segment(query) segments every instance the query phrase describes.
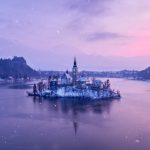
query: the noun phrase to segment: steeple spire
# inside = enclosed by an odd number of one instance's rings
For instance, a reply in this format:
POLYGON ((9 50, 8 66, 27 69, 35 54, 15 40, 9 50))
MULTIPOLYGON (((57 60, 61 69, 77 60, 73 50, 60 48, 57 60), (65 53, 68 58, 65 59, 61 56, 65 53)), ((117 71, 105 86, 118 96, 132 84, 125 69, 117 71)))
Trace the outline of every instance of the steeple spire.
POLYGON ((76 57, 74 57, 74 67, 77 67, 76 57))
POLYGON ((74 57, 74 62, 72 70, 72 79, 73 85, 76 85, 76 83, 78 79, 78 69, 76 59, 76 57, 74 57))

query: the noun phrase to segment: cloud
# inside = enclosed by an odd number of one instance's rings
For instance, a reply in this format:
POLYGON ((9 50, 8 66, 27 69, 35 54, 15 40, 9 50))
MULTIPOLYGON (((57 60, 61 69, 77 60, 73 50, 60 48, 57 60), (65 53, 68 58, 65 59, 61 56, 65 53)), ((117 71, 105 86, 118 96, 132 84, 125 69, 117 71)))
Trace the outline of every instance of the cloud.
MULTIPOLYGON (((89 56, 86 60, 81 52, 91 55, 99 55, 112 56, 116 55, 121 56, 125 56, 150 55, 150 46, 148 43, 150 32, 149 33, 150 15, 149 10, 150 2, 147 0, 137 0, 95 0, 34 0, 12 0, 0 0, 0 49, 1 57, 5 56, 22 55, 31 60, 35 64, 35 67, 46 68, 59 69, 66 68, 63 65, 72 63, 72 58, 77 52, 82 55, 79 60, 83 61, 79 64, 84 64, 83 68, 87 66, 90 69, 98 67, 93 65, 98 65, 94 56, 89 56), (59 66, 59 62, 56 62, 62 58, 62 66, 59 66), (93 58, 93 62, 88 62, 92 58, 93 58), (39 55, 41 59, 39 63, 39 55)), ((109 66, 115 59, 109 63, 105 59, 104 61, 109 66)), ((104 64, 98 68, 107 69, 104 64)), ((112 68, 118 65, 120 65, 119 60, 112 68)), ((98 61, 101 58, 97 58, 98 61)), ((139 63, 142 65, 145 63, 139 63)))
POLYGON ((13 24, 13 20, 12 19, 1 16, 0 17, 0 27, 2 25, 6 25, 6 26, 10 24, 13 24))
POLYGON ((94 18, 98 18, 98 16, 103 16, 107 10, 107 8, 109 4, 110 0, 76 0, 72 1, 68 0, 70 1, 66 1, 66 8, 65 8, 71 16, 71 17, 66 28, 73 30, 81 30, 87 25, 90 23, 92 23, 92 21, 94 18))
POLYGON ((126 36, 116 33, 110 32, 95 32, 97 33, 92 33, 87 35, 87 41, 94 41, 103 40, 107 40, 116 39, 125 38, 126 36))
POLYGON ((104 12, 105 9, 104 4, 109 0, 75 0, 73 1, 67 2, 67 5, 65 5, 69 8, 68 9, 72 11, 76 11, 83 14, 89 14, 91 15, 104 12))

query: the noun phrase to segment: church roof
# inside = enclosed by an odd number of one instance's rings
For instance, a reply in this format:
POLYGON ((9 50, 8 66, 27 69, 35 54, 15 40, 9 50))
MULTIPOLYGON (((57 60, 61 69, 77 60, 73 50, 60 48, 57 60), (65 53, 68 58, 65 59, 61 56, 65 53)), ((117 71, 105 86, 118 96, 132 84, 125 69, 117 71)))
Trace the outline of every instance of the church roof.
POLYGON ((77 67, 76 56, 74 59, 74 63, 73 67, 77 67))

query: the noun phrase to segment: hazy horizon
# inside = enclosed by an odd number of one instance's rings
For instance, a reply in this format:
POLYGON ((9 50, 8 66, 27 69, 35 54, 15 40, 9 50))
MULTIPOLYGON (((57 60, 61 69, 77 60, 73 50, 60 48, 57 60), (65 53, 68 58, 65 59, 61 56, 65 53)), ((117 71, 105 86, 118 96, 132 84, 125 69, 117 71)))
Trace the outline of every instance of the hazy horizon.
MULTIPOLYGON (((87 66, 85 62, 85 61, 89 61, 91 57, 91 56, 86 55, 88 56, 84 56, 84 60, 82 56, 75 57, 77 58, 77 63, 79 71, 114 71, 131 70, 140 71, 150 66, 146 65, 146 61, 147 63, 150 57, 148 56, 142 57, 146 59, 141 59, 139 62, 139 58, 128 57, 117 57, 119 59, 116 59, 116 57, 111 57, 111 60, 109 57, 97 56, 91 58, 93 58, 92 62, 97 62, 100 57, 101 64, 97 65, 97 63, 92 63, 87 66), (131 62, 130 66, 127 64, 126 63, 130 61, 131 62), (108 64, 105 64, 105 62, 107 59, 108 64), (145 67, 142 67, 144 63, 145 63, 145 67), (138 61, 141 65, 137 64, 138 61), (120 66, 118 65, 117 67, 118 62, 120 65, 120 66), (136 64, 135 62, 136 60, 136 64)), ((47 68, 42 68, 38 67, 31 62, 31 60, 27 59, 26 58, 26 57, 20 55, 16 57, 24 57, 27 62, 28 65, 32 67, 32 68, 36 70, 47 71, 64 71, 68 70, 70 71, 72 70, 73 62, 74 57, 68 59, 62 58, 59 61, 57 60, 56 59, 54 63, 57 64, 52 67, 49 67, 50 64, 45 62, 45 63, 47 66, 47 68), (60 62, 63 61, 63 63, 60 62)), ((12 58, 16 56, 12 56, 8 57, 2 57, 2 59, 14 59, 12 58)), ((40 64, 40 59, 39 62, 40 64)))
POLYGON ((72 1, 68 0, 44 0, 46 1, 38 0, 31 0, 33 1, 25 0, 0 0, 0 49, 1 57, 6 58, 16 56, 22 56, 26 58, 29 65, 36 69, 47 70, 71 70, 74 56, 77 56, 78 65, 80 70, 94 70, 99 71, 132 69, 137 70, 141 70, 149 66, 150 66, 150 45, 149 41, 150 37, 150 32, 149 28, 150 20, 150 2, 147 0, 139 1, 141 0, 121 0, 123 1, 115 0, 76 0, 72 1))

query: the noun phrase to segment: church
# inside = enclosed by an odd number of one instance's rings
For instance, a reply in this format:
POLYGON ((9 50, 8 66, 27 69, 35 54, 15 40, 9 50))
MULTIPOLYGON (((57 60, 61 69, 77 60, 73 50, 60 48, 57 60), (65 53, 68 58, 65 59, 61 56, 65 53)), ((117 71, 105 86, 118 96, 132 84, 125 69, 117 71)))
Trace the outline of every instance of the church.
POLYGON ((110 88, 110 85, 109 80, 102 82, 101 80, 95 79, 84 79, 81 77, 79 77, 78 68, 76 58, 74 58, 74 64, 73 62, 72 72, 69 73, 68 69, 63 75, 49 77, 48 81, 48 85, 43 84, 43 82, 41 82, 36 85, 34 85, 33 90, 34 91, 30 93, 29 91, 28 95, 31 96, 36 96, 54 98, 80 98, 95 99, 121 98, 120 93, 121 92, 116 92, 110 88))
POLYGON ((68 85, 73 84, 71 85, 76 85, 79 78, 78 69, 76 58, 74 58, 73 68, 72 69, 72 73, 69 73, 68 69, 62 76, 61 79, 61 84, 64 85, 68 85))
POLYGON ((74 64, 72 70, 72 81, 73 85, 76 85, 77 84, 78 76, 78 69, 77 65, 76 58, 74 58, 74 64))

